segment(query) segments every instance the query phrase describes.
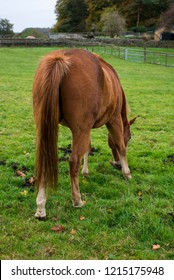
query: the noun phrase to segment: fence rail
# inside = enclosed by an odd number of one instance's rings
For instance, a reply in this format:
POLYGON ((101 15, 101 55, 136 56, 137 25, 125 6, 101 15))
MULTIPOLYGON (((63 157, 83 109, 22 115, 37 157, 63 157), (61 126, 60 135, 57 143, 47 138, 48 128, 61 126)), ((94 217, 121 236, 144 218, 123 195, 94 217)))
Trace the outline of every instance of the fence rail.
POLYGON ((62 39, 54 40, 21 39, 0 39, 0 47, 34 47, 38 46, 52 47, 56 46, 77 47, 84 48, 88 49, 92 51, 96 51, 102 52, 107 54, 111 54, 121 59, 127 60, 135 62, 141 62, 154 64, 172 67, 174 67, 174 52, 165 52, 167 53, 156 51, 151 51, 145 48, 136 48, 115 46, 115 45, 104 44, 100 42, 92 41, 83 41, 62 39))
POLYGON ((105 45, 107 46, 97 46, 91 47, 87 46, 86 48, 88 49, 92 49, 92 51, 97 51, 112 55, 118 57, 118 58, 134 62, 142 62, 147 63, 154 64, 171 67, 174 67, 174 51, 173 53, 167 52, 166 53, 157 51, 152 51, 145 49, 147 48, 141 49, 129 48, 121 47, 111 46, 105 45))

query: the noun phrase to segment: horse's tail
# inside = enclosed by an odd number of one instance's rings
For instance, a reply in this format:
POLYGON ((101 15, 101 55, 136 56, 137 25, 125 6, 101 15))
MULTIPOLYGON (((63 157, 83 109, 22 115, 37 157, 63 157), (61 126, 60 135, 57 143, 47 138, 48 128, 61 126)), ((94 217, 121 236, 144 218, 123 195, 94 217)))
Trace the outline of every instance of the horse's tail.
POLYGON ((61 82, 63 77, 65 76, 69 69, 70 63, 68 57, 61 53, 57 52, 53 52, 42 59, 37 69, 34 80, 33 89, 33 100, 34 114, 36 125, 37 136, 36 145, 36 160, 35 165, 36 187, 43 183, 50 188, 56 188, 58 181, 58 151, 57 147, 58 135, 59 111, 59 91, 61 82))

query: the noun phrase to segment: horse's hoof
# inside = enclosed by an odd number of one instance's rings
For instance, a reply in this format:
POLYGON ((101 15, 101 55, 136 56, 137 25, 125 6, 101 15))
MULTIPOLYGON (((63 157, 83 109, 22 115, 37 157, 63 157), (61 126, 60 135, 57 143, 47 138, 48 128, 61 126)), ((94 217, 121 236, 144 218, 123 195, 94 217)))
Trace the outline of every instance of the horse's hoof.
POLYGON ((87 177, 89 175, 89 171, 88 168, 84 168, 83 166, 82 172, 82 176, 87 177))
POLYGON ((127 180, 131 180, 132 178, 131 174, 129 172, 128 174, 124 174, 124 178, 127 180))
POLYGON ((121 164, 120 161, 118 161, 116 162, 111 160, 110 163, 113 167, 119 170, 121 170, 122 166, 121 168, 121 164))
POLYGON ((86 177, 90 174, 87 172, 83 172, 82 175, 84 177, 86 177))
POLYGON ((80 199, 81 200, 74 202, 73 200, 73 205, 75 208, 79 208, 83 207, 84 204, 82 200, 80 199))
POLYGON ((39 220, 40 221, 45 221, 46 219, 46 214, 43 214, 43 215, 36 212, 35 214, 35 218, 39 220))

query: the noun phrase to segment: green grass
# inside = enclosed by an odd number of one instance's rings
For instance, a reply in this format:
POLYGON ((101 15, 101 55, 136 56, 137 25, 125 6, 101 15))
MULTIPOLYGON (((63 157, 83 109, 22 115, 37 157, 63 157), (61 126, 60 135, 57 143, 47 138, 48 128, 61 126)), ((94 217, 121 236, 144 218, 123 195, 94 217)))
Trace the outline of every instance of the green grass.
MULTIPOLYGON (((12 161, 18 163, 20 169, 24 164, 28 169, 27 177, 33 176, 35 148, 35 132, 32 109, 32 85, 34 74, 40 58, 53 49, 49 48, 0 48, 0 66, 0 160, 4 160, 6 164, 0 166, 0 220, 1 224, 0 253, 1 259, 160 259, 174 259, 174 171, 174 164, 167 157, 174 154, 174 127, 173 123, 174 117, 173 106, 174 102, 173 85, 174 69, 140 63, 134 63, 117 59, 111 55, 101 54, 117 71, 126 94, 130 109, 130 118, 140 114, 140 116, 132 127, 132 139, 127 150, 129 164, 133 178, 130 182, 126 182, 119 171, 114 169, 109 163, 111 152, 107 144, 107 129, 103 127, 92 132, 92 146, 99 149, 89 160, 90 176, 84 179, 80 173, 80 186, 83 197, 86 201, 86 205, 81 209, 73 209, 70 194, 70 185, 68 173, 68 162, 59 162, 59 183, 58 190, 50 195, 47 202, 47 220, 43 222, 34 219, 36 194, 33 188, 22 187, 24 179, 15 176, 11 166, 12 161), (50 230, 57 224, 64 226, 65 231, 59 234, 50 230), (152 244, 158 244, 162 247, 156 251, 152 250, 152 244), (21 193, 25 190, 29 191, 26 196, 21 193), (71 234, 72 229, 76 230, 76 234, 71 234), (85 216, 84 220, 80 221, 80 216, 85 216)), ((65 147, 71 143, 71 134, 67 128, 60 127, 59 138, 59 147, 65 147)))

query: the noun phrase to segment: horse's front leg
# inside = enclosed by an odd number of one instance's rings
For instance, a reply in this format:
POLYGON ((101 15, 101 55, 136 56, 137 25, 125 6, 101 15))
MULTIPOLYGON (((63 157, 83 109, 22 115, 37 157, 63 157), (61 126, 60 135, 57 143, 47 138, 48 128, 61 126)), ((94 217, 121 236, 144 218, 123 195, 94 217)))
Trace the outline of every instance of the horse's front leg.
POLYGON ((45 220, 46 218, 46 212, 45 207, 46 201, 45 184, 44 179, 42 179, 39 186, 38 190, 37 199, 36 197, 37 211, 36 209, 35 217, 40 220, 45 220))
POLYGON ((111 148, 114 159, 112 162, 112 160, 110 161, 111 165, 113 165, 115 168, 120 169, 121 169, 121 164, 118 153, 116 147, 116 146, 113 140, 112 139, 111 135, 110 134, 109 132, 108 137, 108 143, 110 148, 111 148))

